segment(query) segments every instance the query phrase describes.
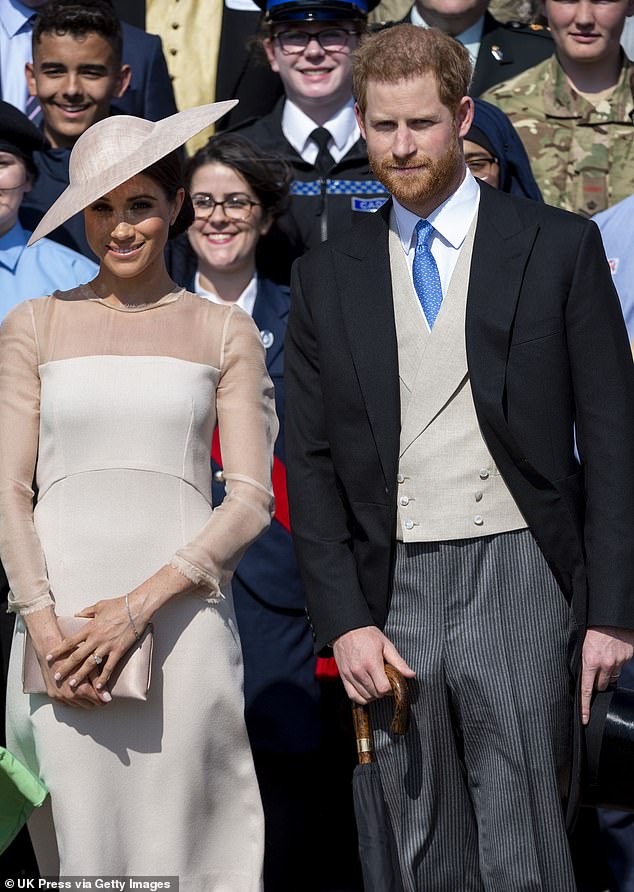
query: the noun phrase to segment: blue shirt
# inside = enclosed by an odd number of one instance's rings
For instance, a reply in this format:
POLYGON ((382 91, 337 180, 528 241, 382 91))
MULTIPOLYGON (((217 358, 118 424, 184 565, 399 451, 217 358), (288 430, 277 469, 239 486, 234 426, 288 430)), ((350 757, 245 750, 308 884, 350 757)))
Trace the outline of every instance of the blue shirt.
POLYGON ((56 290, 67 290, 94 278, 98 271, 98 266, 83 256, 64 246, 45 238, 27 249, 26 244, 31 234, 18 223, 0 239, 0 321, 16 305, 24 300, 51 294, 56 290))
POLYGON ((615 286, 619 295, 626 324, 631 341, 634 341, 634 196, 631 196, 593 217, 600 229, 605 251, 610 265, 615 286))
POLYGON ((15 106, 24 113, 28 94, 25 76, 25 63, 32 61, 32 19, 37 11, 26 6, 18 0, 0 0, 0 70, 2 99, 15 106))

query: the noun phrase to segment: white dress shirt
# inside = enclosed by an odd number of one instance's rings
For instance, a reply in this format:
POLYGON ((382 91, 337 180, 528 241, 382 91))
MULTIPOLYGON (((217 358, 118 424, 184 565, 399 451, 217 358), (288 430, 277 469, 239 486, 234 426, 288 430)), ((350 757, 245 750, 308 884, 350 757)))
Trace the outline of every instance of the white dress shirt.
MULTIPOLYGON (((314 165, 319 151, 316 143, 310 139, 310 135, 318 125, 296 105, 291 100, 286 99, 283 110, 281 125, 284 136, 307 164, 314 165)), ((348 102, 330 119, 323 125, 331 134, 328 148, 335 162, 339 162, 359 139, 360 133, 354 112, 354 101, 351 97, 348 102)))
MULTIPOLYGON (((257 273, 254 273, 252 278, 240 296, 235 303, 252 317, 257 294, 258 280, 257 273)), ((200 283, 200 274, 197 270, 194 280, 194 290, 196 294, 212 302, 226 306, 229 302, 221 299, 216 293, 205 290, 200 283)))
POLYGON ((18 0, 0 0, 0 75, 3 100, 12 104, 21 111, 25 111, 28 94, 25 76, 25 64, 32 61, 32 24, 30 20, 36 10, 28 8, 18 0))
MULTIPOLYGON (((468 51, 473 65, 475 66, 480 46, 484 24, 484 15, 478 21, 455 37, 468 51)), ((410 20, 412 24, 422 27, 430 27, 425 21, 414 4, 411 11, 410 20)))
MULTIPOLYGON (((457 190, 431 213, 427 219, 433 226, 435 230, 430 241, 430 248, 438 268, 444 298, 461 249, 470 226, 479 207, 480 190, 475 179, 467 168, 465 177, 457 190)), ((421 218, 404 207, 395 198, 393 205, 400 241, 407 260, 409 270, 411 275, 416 244, 416 236, 415 227, 421 218)), ((421 313, 427 324, 422 308, 421 313)))

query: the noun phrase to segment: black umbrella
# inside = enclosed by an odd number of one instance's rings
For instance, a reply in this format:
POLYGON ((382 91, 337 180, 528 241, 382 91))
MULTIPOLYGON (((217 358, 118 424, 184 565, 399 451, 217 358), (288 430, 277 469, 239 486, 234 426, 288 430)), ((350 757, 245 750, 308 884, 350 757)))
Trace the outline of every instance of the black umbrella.
MULTIPOLYGON (((365 892, 404 892, 395 848, 393 832, 389 819, 381 785, 379 768, 375 760, 372 731, 367 707, 352 703, 352 709, 357 741, 358 763, 353 774, 353 797, 358 836, 358 842, 365 892)), ((391 685, 395 701, 395 711, 390 728, 393 734, 404 735, 408 729, 409 719, 409 698, 407 684, 402 675, 391 666, 386 665, 385 670, 391 685)))
POLYGON ((634 691, 622 688, 611 687, 602 692, 594 692, 589 723, 584 729, 585 763, 582 778, 582 805, 605 807, 634 812, 634 773, 632 769, 634 762, 634 691))

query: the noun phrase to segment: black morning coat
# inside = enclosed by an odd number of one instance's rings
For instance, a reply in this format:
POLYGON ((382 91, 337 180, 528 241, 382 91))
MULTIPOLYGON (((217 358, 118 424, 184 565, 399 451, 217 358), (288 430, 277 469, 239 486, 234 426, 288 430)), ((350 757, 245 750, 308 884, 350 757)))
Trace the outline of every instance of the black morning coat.
MULTIPOLYGON (((573 599, 578 624, 634 627, 634 366, 620 306, 595 223, 534 201, 507 196, 482 183, 466 313, 467 356, 474 402, 484 440, 568 601, 573 599), (575 456, 575 427, 580 461, 575 456)), ((387 613, 393 565, 400 424, 398 361, 388 250, 389 203, 345 235, 318 247, 295 264, 285 359, 287 463, 291 521, 317 649, 348 630, 372 624, 383 627, 387 613)))

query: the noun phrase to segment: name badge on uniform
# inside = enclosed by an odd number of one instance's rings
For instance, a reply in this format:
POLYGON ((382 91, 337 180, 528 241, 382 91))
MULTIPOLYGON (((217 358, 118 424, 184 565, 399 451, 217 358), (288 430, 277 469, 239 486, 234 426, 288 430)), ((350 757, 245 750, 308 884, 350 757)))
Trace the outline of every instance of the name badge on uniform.
POLYGON ((352 211, 367 213, 374 213, 387 201, 387 197, 374 198, 368 199, 356 197, 352 197, 351 202, 352 211))

